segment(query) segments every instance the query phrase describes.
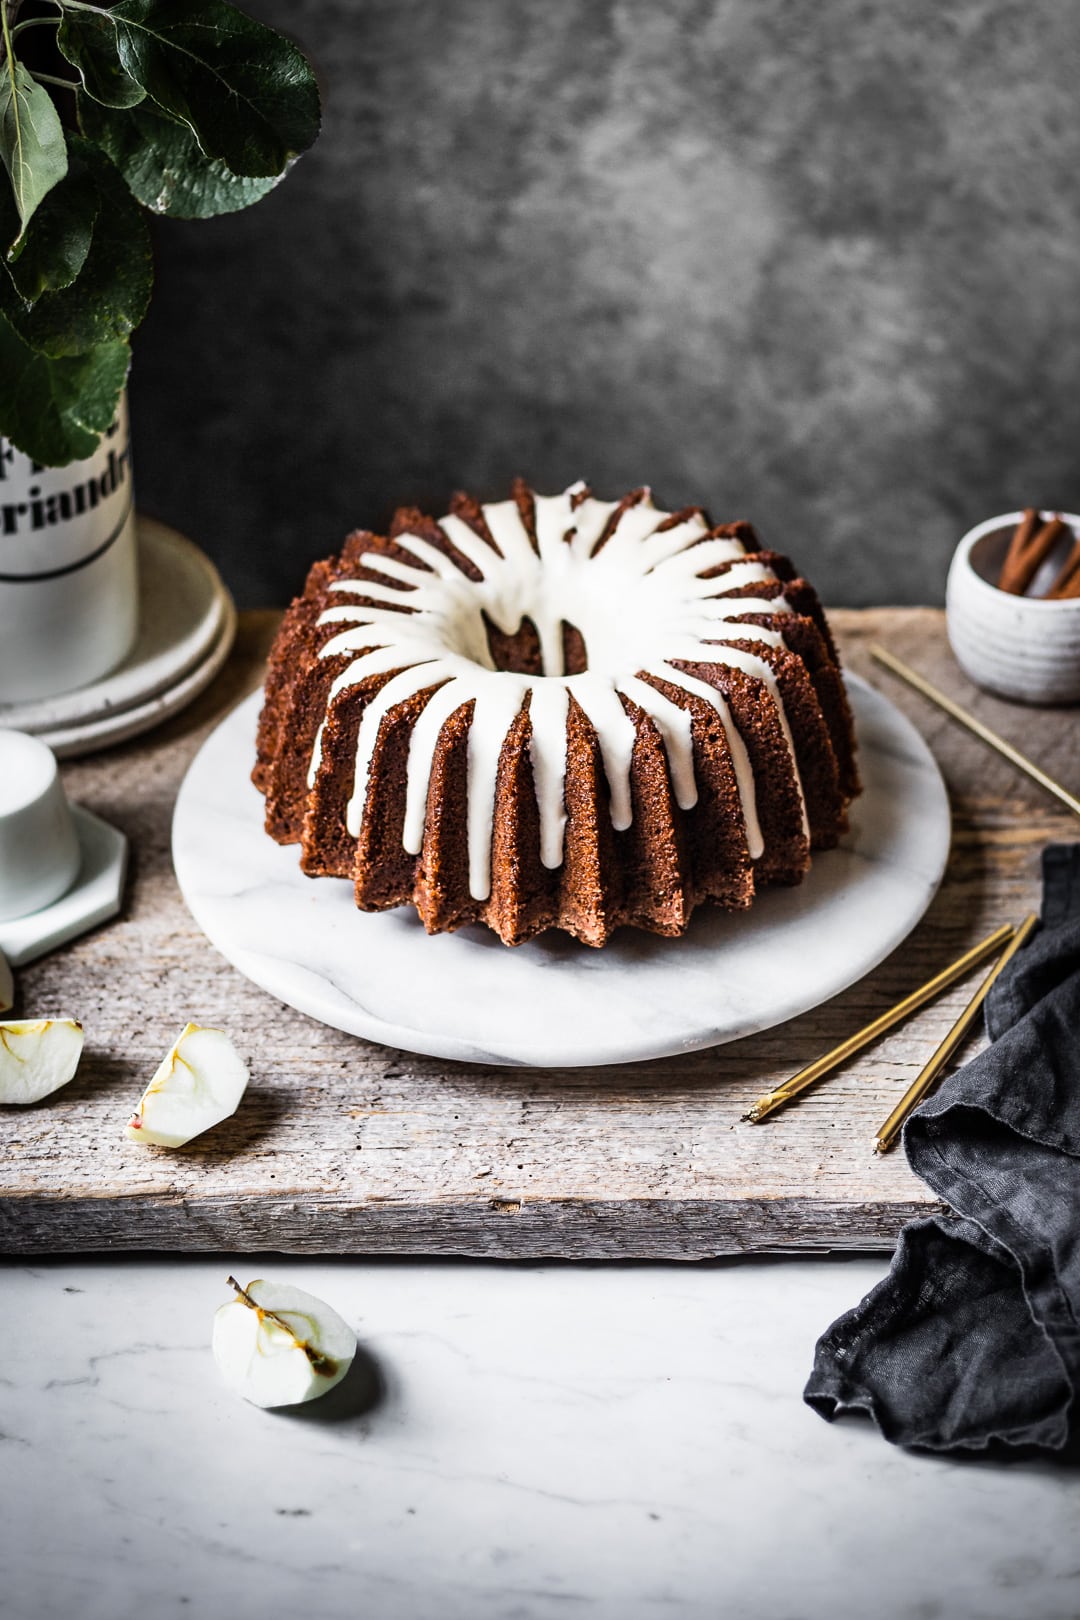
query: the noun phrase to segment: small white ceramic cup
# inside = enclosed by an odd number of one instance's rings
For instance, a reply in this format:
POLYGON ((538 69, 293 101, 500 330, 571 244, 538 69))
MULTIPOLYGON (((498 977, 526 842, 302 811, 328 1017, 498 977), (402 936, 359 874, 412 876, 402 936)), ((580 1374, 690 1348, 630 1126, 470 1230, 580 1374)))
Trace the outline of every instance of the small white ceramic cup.
MULTIPOLYGON (((1003 592, 995 586, 1008 545, 1024 513, 1014 512, 993 517, 973 528, 960 542, 951 562, 946 589, 947 632, 960 668, 980 687, 1009 699, 1035 705, 1080 703, 1080 598, 1051 601, 1003 592)), ((1045 513, 1046 518, 1058 514, 1071 529, 1074 539, 1080 536, 1080 515, 1045 513)), ((1046 570, 1050 576, 1061 563, 1056 555, 1046 570)))
POLYGON ((35 913, 57 900, 72 886, 78 874, 81 858, 77 834, 53 753, 41 740, 24 733, 0 728, 0 920, 11 920, 35 913))

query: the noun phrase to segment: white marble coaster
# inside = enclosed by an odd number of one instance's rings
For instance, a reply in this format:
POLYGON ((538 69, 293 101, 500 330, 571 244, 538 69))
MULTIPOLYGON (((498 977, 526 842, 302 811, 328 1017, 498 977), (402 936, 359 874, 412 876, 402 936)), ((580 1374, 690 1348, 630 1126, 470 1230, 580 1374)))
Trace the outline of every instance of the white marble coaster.
POLYGON ((911 724, 875 690, 849 675, 865 791, 852 810, 852 829, 840 848, 815 857, 811 873, 800 888, 770 890, 742 915, 701 909, 683 939, 668 940, 627 928, 599 951, 552 932, 514 949, 480 926, 429 938, 411 907, 374 915, 357 911, 348 880, 307 878, 299 871, 297 847, 279 847, 263 831, 263 798, 249 781, 261 693, 253 694, 224 720, 194 759, 179 793, 173 825, 173 856, 181 890, 198 923, 229 962, 272 995, 323 1022, 382 1044, 475 1063, 569 1067, 641 1060, 719 1044, 783 1022, 833 996, 876 966, 908 935, 930 903, 944 871, 950 840, 950 813, 944 784, 928 748, 911 724))
POLYGON ((73 886, 54 903, 25 917, 0 922, 0 949, 13 967, 20 967, 73 939, 116 914, 120 909, 126 872, 128 845, 125 835, 89 811, 73 803, 71 809, 81 853, 80 871, 73 886))
POLYGON ((0 705, 0 725, 40 736, 61 756, 81 753, 146 729, 191 700, 221 664, 235 633, 235 607, 211 560, 185 536, 142 516, 138 520, 140 627, 138 642, 122 665, 110 674, 75 691, 32 702, 0 705), (117 723, 123 713, 132 718, 126 727, 117 723), (168 705, 162 712, 158 700, 168 705))

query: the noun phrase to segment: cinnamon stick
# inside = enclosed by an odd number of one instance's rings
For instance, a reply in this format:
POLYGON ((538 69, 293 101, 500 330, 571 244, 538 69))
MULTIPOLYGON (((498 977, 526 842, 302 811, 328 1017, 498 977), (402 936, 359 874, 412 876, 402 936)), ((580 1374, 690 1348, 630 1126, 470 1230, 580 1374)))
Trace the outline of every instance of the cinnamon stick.
POLYGON ((1023 595, 1040 567, 1051 554, 1068 527, 1058 516, 1044 523, 1036 509, 1026 509, 1023 518, 1010 543, 998 580, 998 588, 1011 594, 1023 595))
POLYGON ((1024 510, 1022 518, 1011 539, 999 573, 998 589, 1013 591, 1013 586, 1009 583, 1025 550, 1042 524, 1041 514, 1037 509, 1029 508, 1024 510))
POLYGON ((1045 600, 1060 600, 1074 598, 1080 596, 1080 542, 1078 540, 1050 589, 1045 594, 1045 600))

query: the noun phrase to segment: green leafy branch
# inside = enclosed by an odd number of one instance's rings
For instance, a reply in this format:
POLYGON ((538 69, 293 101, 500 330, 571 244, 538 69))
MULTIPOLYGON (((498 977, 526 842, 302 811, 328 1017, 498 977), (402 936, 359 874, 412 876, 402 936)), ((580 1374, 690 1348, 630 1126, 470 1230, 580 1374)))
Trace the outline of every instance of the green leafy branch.
POLYGON ((146 312, 153 282, 147 213, 197 220, 245 208, 267 194, 318 136, 320 109, 314 71, 297 45, 221 0, 122 0, 108 7, 77 0, 0 0, 0 303, 0 433, 43 464, 56 465, 87 455, 111 421, 127 374, 129 337, 146 312))

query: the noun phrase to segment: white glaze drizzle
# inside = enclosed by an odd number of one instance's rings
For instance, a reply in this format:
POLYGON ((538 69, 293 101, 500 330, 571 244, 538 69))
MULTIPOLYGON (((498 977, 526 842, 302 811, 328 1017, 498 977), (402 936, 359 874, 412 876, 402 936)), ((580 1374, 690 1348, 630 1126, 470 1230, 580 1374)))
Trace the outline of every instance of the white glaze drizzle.
MULTIPOLYGON (((674 662, 727 664, 760 680, 782 728, 808 826, 793 742, 774 672, 765 660, 737 643, 784 644, 777 630, 731 622, 738 614, 791 612, 787 600, 717 595, 777 576, 734 539, 712 538, 697 513, 664 530, 669 514, 656 509, 649 495, 624 511, 598 550, 619 504, 597 501, 577 484, 556 497, 535 497, 535 549, 513 500, 482 507, 496 550, 455 515, 439 520, 447 539, 483 576, 471 581, 456 562, 419 535, 400 534, 395 541, 416 563, 367 552, 358 560, 391 583, 357 579, 333 581, 331 591, 364 596, 371 605, 343 603, 323 611, 319 624, 343 626, 322 648, 321 656, 356 655, 330 686, 327 711, 339 693, 377 674, 392 674, 362 711, 347 825, 351 836, 359 836, 369 772, 382 720, 399 704, 421 692, 432 691, 412 730, 408 753, 403 845, 413 855, 422 849, 431 772, 438 736, 449 717, 468 702, 474 705, 467 750, 467 828, 470 892, 477 901, 489 897, 496 775, 504 738, 527 702, 531 720, 530 757, 540 819, 540 860, 551 870, 563 864, 568 711, 572 696, 595 729, 610 793, 611 819, 616 831, 631 826, 630 772, 636 732, 619 694, 649 715, 661 735, 676 801, 685 811, 697 802, 690 712, 651 684, 662 681, 709 704, 724 729, 736 778, 750 855, 757 860, 763 848, 750 758, 723 696, 706 682, 675 667, 674 662), (545 674, 535 676, 494 669, 483 615, 506 635, 515 635, 526 616, 537 629, 545 674), (575 676, 564 673, 563 623, 575 625, 583 636, 589 668, 575 676), (721 562, 732 565, 718 579, 701 576, 721 562)), ((308 779, 314 785, 323 753, 321 726, 308 779)))

